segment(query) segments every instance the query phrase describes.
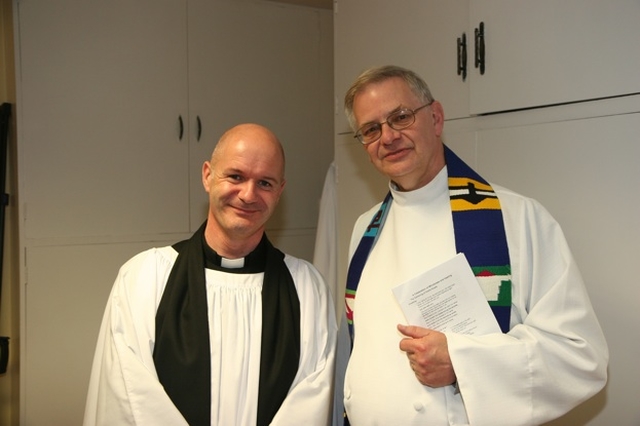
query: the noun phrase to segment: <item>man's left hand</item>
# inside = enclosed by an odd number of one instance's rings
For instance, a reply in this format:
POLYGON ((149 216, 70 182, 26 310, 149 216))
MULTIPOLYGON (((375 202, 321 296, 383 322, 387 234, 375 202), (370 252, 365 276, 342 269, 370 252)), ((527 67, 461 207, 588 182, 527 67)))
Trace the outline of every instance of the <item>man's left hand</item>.
POLYGON ((410 366, 414 372, 416 377, 421 384, 432 387, 440 387, 450 385, 456 382, 456 378, 449 355, 446 336, 442 333, 437 331, 416 326, 408 326, 399 324, 398 329, 403 335, 408 336, 401 340, 399 346, 402 351, 406 352, 410 366))

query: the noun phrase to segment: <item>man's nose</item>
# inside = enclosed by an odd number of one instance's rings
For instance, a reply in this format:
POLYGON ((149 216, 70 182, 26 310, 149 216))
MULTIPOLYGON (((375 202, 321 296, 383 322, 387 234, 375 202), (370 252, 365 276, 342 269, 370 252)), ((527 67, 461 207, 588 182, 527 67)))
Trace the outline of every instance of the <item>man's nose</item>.
POLYGON ((257 197, 257 185, 251 181, 247 181, 243 183, 239 196, 242 201, 246 203, 251 203, 255 201, 257 197))
POLYGON ((393 129, 388 123, 383 123, 381 127, 381 135, 379 140, 381 144, 387 145, 391 143, 399 137, 401 131, 393 129))

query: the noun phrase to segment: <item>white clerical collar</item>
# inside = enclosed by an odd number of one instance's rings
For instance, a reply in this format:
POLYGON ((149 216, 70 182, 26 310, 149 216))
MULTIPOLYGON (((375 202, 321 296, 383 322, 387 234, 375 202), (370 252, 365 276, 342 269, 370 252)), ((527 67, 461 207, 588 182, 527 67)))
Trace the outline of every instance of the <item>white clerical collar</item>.
POLYGON ((446 198, 447 203, 449 199, 448 180, 448 174, 446 164, 437 175, 427 184, 417 189, 410 191, 399 191, 396 185, 392 182, 388 183, 393 196, 393 203, 401 206, 418 205, 422 205, 446 198))
POLYGON ((225 268, 232 269, 238 269, 244 267, 245 262, 245 258, 244 257, 236 259, 230 259, 222 257, 221 258, 221 266, 225 268))

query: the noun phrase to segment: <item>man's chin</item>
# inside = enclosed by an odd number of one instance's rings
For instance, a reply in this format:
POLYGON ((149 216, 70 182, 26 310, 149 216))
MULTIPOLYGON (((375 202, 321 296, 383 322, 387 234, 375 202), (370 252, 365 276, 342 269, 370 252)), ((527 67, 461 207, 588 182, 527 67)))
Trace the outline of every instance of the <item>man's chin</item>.
POLYGON ((252 235, 257 232, 262 230, 263 226, 254 220, 250 220, 239 218, 232 223, 230 229, 233 233, 239 236, 243 236, 247 237, 252 235))

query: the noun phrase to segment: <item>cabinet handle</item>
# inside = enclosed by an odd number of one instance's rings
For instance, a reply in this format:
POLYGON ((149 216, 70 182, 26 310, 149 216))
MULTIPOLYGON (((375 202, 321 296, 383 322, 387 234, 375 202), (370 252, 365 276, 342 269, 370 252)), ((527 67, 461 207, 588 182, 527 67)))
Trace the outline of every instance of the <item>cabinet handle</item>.
POLYGON ((479 69, 482 76, 485 72, 485 53, 484 30, 484 23, 480 21, 479 27, 475 29, 475 67, 479 69))
POLYGON ((197 141, 199 142, 201 137, 202 131, 202 127, 201 120, 199 116, 197 116, 197 141))
POLYGON ((462 81, 465 81, 467 74, 467 54, 466 37, 466 33, 463 33, 461 37, 457 39, 457 74, 462 76, 462 81))
POLYGON ((184 130, 184 125, 183 120, 181 115, 179 115, 179 140, 181 141, 183 136, 184 130))

